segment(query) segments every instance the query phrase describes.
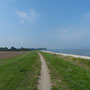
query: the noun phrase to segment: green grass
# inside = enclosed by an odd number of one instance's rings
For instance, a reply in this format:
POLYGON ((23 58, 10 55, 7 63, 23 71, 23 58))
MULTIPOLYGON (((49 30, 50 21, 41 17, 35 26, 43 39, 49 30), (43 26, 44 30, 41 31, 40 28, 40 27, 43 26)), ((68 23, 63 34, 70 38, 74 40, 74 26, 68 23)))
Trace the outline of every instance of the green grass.
POLYGON ((4 61, 0 63, 0 90, 37 90, 37 81, 40 70, 40 62, 38 54, 35 52, 30 52, 30 53, 18 56, 19 57, 10 58, 12 59, 4 60, 4 61))
POLYGON ((50 71, 52 83, 52 90, 90 90, 90 71, 84 68, 67 61, 62 58, 58 57, 58 56, 46 53, 42 53, 48 63, 49 68, 51 72, 50 71))
POLYGON ((58 55, 57 56, 65 60, 73 63, 74 64, 79 66, 88 70, 90 70, 90 60, 88 59, 79 58, 75 58, 70 56, 66 56, 58 55))

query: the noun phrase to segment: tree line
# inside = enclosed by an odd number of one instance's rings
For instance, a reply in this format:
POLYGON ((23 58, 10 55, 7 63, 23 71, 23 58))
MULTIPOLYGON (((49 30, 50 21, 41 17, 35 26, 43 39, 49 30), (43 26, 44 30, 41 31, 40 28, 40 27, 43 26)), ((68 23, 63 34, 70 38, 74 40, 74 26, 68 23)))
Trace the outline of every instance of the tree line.
POLYGON ((46 50, 46 48, 22 48, 24 47, 19 48, 11 47, 12 48, 4 47, 0 47, 0 51, 26 51, 39 50, 46 50))

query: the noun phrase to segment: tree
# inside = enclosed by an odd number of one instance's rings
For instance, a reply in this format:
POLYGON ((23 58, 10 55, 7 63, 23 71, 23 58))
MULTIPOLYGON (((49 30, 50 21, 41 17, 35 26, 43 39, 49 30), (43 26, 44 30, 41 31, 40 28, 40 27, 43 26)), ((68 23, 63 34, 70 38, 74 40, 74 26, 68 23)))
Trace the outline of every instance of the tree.
POLYGON ((12 47, 11 46, 10 51, 16 51, 18 50, 14 47, 12 47))

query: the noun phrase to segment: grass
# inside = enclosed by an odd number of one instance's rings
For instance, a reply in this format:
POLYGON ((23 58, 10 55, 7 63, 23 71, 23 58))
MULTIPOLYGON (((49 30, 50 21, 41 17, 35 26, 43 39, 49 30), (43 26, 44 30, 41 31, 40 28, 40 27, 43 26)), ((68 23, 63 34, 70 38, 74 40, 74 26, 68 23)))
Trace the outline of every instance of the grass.
POLYGON ((37 90, 37 80, 40 70, 40 62, 38 54, 35 52, 32 52, 22 55, 6 60, 4 60, 4 61, 0 63, 0 90, 37 90))
POLYGON ((86 69, 90 70, 90 60, 86 59, 79 58, 75 58, 70 56, 66 56, 58 55, 57 56, 67 61, 72 62, 72 63, 80 66, 86 69))
POLYGON ((49 68, 51 72, 50 71, 52 83, 52 90, 90 90, 90 71, 78 65, 74 64, 71 62, 67 61, 62 58, 58 57, 58 56, 46 53, 42 53, 48 63, 49 68))

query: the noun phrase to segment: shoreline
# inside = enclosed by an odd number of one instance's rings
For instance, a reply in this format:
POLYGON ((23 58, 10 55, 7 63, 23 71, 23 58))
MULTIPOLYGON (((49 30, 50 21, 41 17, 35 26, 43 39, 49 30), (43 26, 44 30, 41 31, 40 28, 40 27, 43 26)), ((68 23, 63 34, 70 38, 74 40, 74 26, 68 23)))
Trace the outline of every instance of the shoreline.
POLYGON ((54 54, 66 56, 71 56, 75 58, 79 58, 86 59, 90 59, 90 57, 88 56, 77 55, 71 54, 59 53, 50 51, 46 51, 42 50, 42 52, 44 52, 54 54))

